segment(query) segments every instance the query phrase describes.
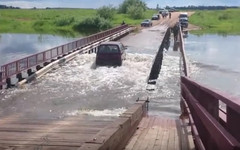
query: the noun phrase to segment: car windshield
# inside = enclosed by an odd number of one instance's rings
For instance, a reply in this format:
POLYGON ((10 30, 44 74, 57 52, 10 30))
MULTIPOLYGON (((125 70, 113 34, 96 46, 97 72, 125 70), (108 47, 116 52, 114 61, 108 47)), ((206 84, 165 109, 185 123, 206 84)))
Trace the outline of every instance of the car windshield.
POLYGON ((179 18, 187 18, 189 16, 186 14, 180 14, 179 18))
POLYGON ((149 22, 149 20, 144 20, 144 22, 149 22))
POLYGON ((182 22, 187 22, 189 20, 187 18, 183 18, 178 21, 182 22))
POLYGON ((114 45, 101 45, 100 47, 99 45, 98 52, 99 53, 119 53, 119 51, 118 46, 114 45))

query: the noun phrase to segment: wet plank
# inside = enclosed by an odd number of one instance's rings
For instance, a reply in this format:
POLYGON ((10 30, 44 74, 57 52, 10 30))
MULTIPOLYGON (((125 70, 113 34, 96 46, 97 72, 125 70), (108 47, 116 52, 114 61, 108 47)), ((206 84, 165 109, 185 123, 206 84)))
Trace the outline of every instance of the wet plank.
POLYGON ((11 116, 9 117, 4 117, 0 118, 0 150, 5 149, 23 150, 24 149, 28 150, 35 149, 77 149, 83 145, 84 143, 89 141, 93 139, 93 137, 105 127, 113 122, 114 119, 107 119, 105 120, 101 118, 89 118, 80 116, 78 117, 70 117, 63 119, 45 119, 25 118, 21 116, 11 116))
POLYGON ((128 143, 125 148, 127 150, 184 150, 193 148, 189 145, 188 139, 190 141, 190 137, 186 134, 185 126, 181 125, 182 124, 177 118, 176 120, 168 118, 154 117, 144 117, 140 123, 138 129, 128 143))

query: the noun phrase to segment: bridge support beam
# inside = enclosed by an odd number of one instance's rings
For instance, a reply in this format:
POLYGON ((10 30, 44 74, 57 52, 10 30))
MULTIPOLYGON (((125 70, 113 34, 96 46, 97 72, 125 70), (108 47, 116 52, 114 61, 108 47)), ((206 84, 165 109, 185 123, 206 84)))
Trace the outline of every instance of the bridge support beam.
POLYGON ((174 42, 173 51, 178 51, 179 43, 178 41, 174 39, 174 42))
POLYGON ((2 72, 0 72, 0 90, 3 89, 3 84, 2 86, 3 82, 2 84, 3 81, 2 80, 2 72))
POLYGON ((174 40, 173 51, 178 51, 179 45, 179 39, 180 41, 179 37, 179 33, 175 33, 174 36, 174 40), (175 36, 175 34, 176 34, 176 35, 175 36))
POLYGON ((31 70, 33 69, 28 69, 27 72, 28 76, 30 76, 35 73, 31 70))
POLYGON ((49 63, 50 62, 45 62, 44 61, 43 66, 47 66, 49 63))
POLYGON ((38 65, 37 64, 36 69, 37 71, 43 68, 42 66, 38 65))
POLYGON ((25 78, 22 77, 22 73, 18 73, 16 76, 16 77, 18 80, 19 83, 21 81, 25 78))
POLYGON ((11 78, 7 78, 6 80, 7 88, 8 89, 13 87, 16 86, 11 83, 11 78))

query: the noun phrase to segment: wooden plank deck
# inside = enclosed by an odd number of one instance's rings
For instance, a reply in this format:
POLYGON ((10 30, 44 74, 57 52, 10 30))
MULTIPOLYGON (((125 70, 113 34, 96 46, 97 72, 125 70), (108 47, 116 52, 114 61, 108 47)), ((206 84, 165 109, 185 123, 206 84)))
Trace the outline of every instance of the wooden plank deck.
POLYGON ((140 123, 138 127, 138 128, 133 136, 130 140, 125 148, 125 150, 187 150, 194 149, 194 144, 187 127, 181 120, 176 120, 167 118, 155 117, 144 117, 140 123))
POLYGON ((9 150, 35 150, 54 149, 61 150, 63 149, 68 150, 77 149, 85 143, 89 141, 102 129, 113 122, 113 119, 93 118, 86 117, 82 116, 65 118, 66 119, 35 119, 25 118, 17 116, 10 117, 0 118, 0 150, 6 149, 9 150))

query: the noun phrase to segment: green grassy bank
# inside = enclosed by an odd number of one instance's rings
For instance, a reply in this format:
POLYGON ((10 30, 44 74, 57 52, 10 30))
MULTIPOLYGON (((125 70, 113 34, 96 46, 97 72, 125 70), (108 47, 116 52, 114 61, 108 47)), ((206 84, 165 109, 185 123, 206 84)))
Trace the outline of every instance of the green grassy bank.
MULTIPOLYGON (((73 25, 89 17, 95 16, 98 10, 92 9, 41 9, 43 10, 37 9, 38 10, 30 9, 2 9, 0 12, 0 33, 35 33, 54 34, 68 36, 76 36, 81 34, 74 30, 73 29, 73 25)), ((135 20, 131 19, 128 15, 124 14, 117 14, 116 14, 111 22, 114 27, 121 24, 123 20, 128 24, 135 25, 140 24, 141 20, 135 20)), ((155 11, 153 10, 147 10, 145 13, 145 17, 150 18, 155 11)))
POLYGON ((201 27, 204 30, 195 31, 193 32, 201 34, 202 33, 211 33, 230 34, 240 34, 240 9, 227 9, 227 10, 207 11, 196 11, 190 18, 190 23, 201 27))

